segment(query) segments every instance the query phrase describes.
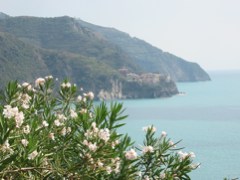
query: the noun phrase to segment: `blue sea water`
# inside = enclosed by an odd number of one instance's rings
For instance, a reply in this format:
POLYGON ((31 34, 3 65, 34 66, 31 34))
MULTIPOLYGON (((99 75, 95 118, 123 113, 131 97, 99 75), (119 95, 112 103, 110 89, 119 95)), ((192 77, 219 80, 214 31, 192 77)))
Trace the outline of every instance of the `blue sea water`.
POLYGON ((137 144, 141 144, 144 134, 142 127, 152 124, 157 127, 159 135, 165 130, 174 141, 183 140, 178 146, 185 147, 184 151, 191 151, 195 152, 196 156, 195 162, 201 162, 201 167, 189 175, 194 180, 220 180, 225 177, 230 178, 240 178, 240 71, 222 71, 220 72, 210 72, 212 81, 205 82, 183 83, 178 83, 179 91, 185 92, 187 95, 176 96, 169 98, 133 100, 126 100, 122 101, 126 109, 125 113, 129 116, 126 120, 126 126, 121 131, 130 135, 137 144))

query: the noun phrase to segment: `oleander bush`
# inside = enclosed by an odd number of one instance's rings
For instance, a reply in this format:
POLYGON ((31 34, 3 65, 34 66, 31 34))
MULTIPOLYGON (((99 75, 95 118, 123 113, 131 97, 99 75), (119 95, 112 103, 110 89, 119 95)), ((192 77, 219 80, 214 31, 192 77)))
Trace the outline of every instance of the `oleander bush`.
POLYGON ((35 85, 25 82, 21 85, 16 82, 9 82, 5 90, 1 93, 0 114, 0 177, 3 179, 83 179, 104 180, 111 179, 128 180, 135 179, 190 179, 189 173, 197 168, 198 164, 193 164, 194 153, 183 153, 181 149, 176 147, 178 143, 173 143, 164 131, 159 135, 156 134, 156 128, 153 126, 144 127, 146 133, 143 145, 135 147, 134 143, 128 135, 118 134, 118 128, 124 125, 123 120, 127 117, 124 113, 123 105, 119 103, 112 103, 110 106, 103 102, 98 105, 93 105, 94 94, 91 92, 78 91, 78 87, 65 80, 60 86, 58 91, 54 84, 54 80, 52 76, 48 76, 44 78, 39 78, 35 81, 35 85), (76 95, 80 92, 81 95, 76 95))

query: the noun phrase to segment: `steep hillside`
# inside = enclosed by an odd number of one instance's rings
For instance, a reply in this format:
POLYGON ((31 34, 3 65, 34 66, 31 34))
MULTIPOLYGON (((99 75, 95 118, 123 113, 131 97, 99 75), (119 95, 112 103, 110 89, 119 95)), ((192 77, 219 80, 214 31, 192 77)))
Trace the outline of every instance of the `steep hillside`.
POLYGON ((45 74, 50 74, 46 65, 39 54, 39 49, 33 47, 19 40, 13 36, 5 33, 0 32, 0 83, 0 87, 2 87, 10 80, 30 81, 39 76, 45 74))
POLYGON ((1 86, 5 85, 9 80, 19 80, 20 82, 25 81, 32 81, 36 78, 42 76, 46 76, 50 74, 57 78, 62 79, 68 78, 72 80, 78 84, 84 85, 84 88, 95 91, 97 94, 97 89, 105 88, 107 90, 111 89, 111 85, 109 81, 106 80, 110 77, 115 78, 119 78, 118 72, 104 63, 77 54, 73 54, 68 52, 63 52, 52 50, 48 50, 30 46, 29 44, 25 43, 11 35, 4 33, 0 32, 0 70, 1 74, 0 78, 1 86))
POLYGON ((162 50, 155 47, 144 41, 137 38, 132 38, 126 33, 117 30, 113 28, 107 28, 99 26, 94 25, 80 20, 78 20, 79 24, 83 27, 89 28, 94 32, 101 34, 103 36, 109 41, 117 45, 123 49, 133 60, 133 62, 140 66, 144 71, 149 72, 155 72, 169 75, 176 81, 201 81, 210 80, 209 75, 196 63, 189 62, 181 58, 167 52, 163 52, 162 50))
POLYGON ((178 93, 176 85, 173 81, 201 81, 210 79, 206 73, 198 64, 194 63, 188 62, 174 55, 165 52, 139 39, 131 37, 127 34, 111 28, 102 27, 69 17, 44 18, 30 17, 26 16, 12 17, 0 12, 0 79, 1 87, 8 81, 14 79, 32 81, 37 77, 51 74, 59 79, 68 78, 79 85, 84 86, 86 90, 93 90, 101 98, 137 98, 170 96, 178 93))
POLYGON ((52 75, 60 80, 60 81, 67 78, 82 87, 87 91, 91 90, 95 93, 97 98, 103 99, 104 98, 108 99, 117 98, 121 99, 124 98, 145 98, 164 97, 173 95, 178 93, 176 85, 172 80, 166 83, 162 81, 155 84, 143 84, 139 82, 130 82, 122 75, 118 71, 107 64, 93 58, 87 57, 82 55, 64 51, 49 50, 32 46, 7 33, 0 32, 0 89, 4 87, 9 80, 17 80, 21 83, 25 81, 32 82, 38 77, 43 77, 48 75, 52 75), (140 91, 138 91, 133 87, 137 86, 140 91))
POLYGON ((210 80, 208 75, 198 64, 194 63, 188 62, 174 55, 165 52, 137 38, 132 38, 127 34, 112 28, 106 28, 65 16, 66 17, 50 18, 22 17, 11 17, 0 19, 0 31, 7 32, 13 34, 20 39, 33 45, 48 49, 62 50, 83 55, 87 57, 93 57, 100 61, 106 63, 114 68, 119 68, 126 67, 132 71, 137 72, 152 72, 170 75, 173 80, 180 81, 199 81, 210 80))
POLYGON ((27 43, 47 49, 51 49, 65 51, 73 53, 80 54, 87 57, 93 57, 100 61, 106 63, 114 68, 120 68, 126 66, 130 69, 136 71, 141 68, 134 64, 128 54, 124 53, 122 49, 106 40, 97 34, 96 34, 89 29, 84 27, 80 26, 74 18, 66 17, 52 18, 47 18, 25 17, 11 17, 6 19, 0 20, 0 31, 9 33, 17 37, 23 41, 27 43))

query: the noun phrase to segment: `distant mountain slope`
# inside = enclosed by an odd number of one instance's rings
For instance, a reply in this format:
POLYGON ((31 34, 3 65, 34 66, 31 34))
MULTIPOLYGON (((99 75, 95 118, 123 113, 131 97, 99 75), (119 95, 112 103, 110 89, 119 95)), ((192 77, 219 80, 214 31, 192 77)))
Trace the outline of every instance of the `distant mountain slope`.
POLYGON ((0 13, 0 19, 4 19, 10 17, 9 15, 8 17, 8 15, 1 12, 0 13))
POLYGON ((48 50, 40 48, 34 47, 20 40, 9 34, 4 33, 0 32, 0 70, 1 74, 0 79, 0 87, 3 87, 8 81, 13 80, 19 80, 20 82, 27 81, 32 82, 36 78, 43 76, 52 75, 60 79, 70 78, 74 82, 80 85, 84 85, 84 88, 91 90, 97 93, 98 89, 104 88, 107 90, 111 89, 111 83, 106 80, 110 77, 115 78, 113 77, 119 78, 118 71, 112 68, 105 63, 99 62, 94 59, 86 57, 80 55, 67 52, 61 52, 53 50, 48 50))
POLYGON ((167 81, 163 78, 158 84, 144 84, 140 82, 133 81, 129 81, 116 70, 107 64, 97 60, 94 58, 86 57, 79 54, 63 51, 49 50, 30 45, 7 33, 0 32, 0 89, 4 87, 9 80, 17 80, 21 83, 25 81, 32 82, 39 77, 43 77, 48 75, 52 75, 60 80, 67 78, 82 87, 87 91, 91 90, 95 93, 97 98, 104 98, 108 99, 117 98, 143 98, 166 97, 171 96, 178 93, 176 85, 173 81, 167 81))
POLYGON ((75 19, 69 17, 49 18, 23 17, 13 17, 2 20, 0 20, 0 31, 9 33, 17 37, 21 40, 32 45, 40 47, 47 49, 51 49, 65 51, 83 55, 87 57, 93 57, 115 68, 120 68, 126 66, 130 69, 136 71, 140 68, 130 60, 132 59, 127 55, 129 54, 124 53, 122 49, 111 43, 100 36, 91 31, 87 28, 80 26, 75 19))
POLYGON ((41 18, 24 16, 18 17, 12 17, 0 12, 0 88, 9 80, 16 79, 23 81, 33 81, 36 77, 49 75, 50 74, 60 79, 67 78, 88 90, 92 90, 100 98, 143 98, 164 97, 173 95, 179 92, 173 80, 182 81, 188 81, 209 80, 209 76, 197 64, 188 62, 178 57, 163 51, 137 38, 132 38, 127 34, 111 28, 106 28, 90 24, 86 22, 66 16, 54 18, 41 18))
POLYGON ((29 43, 48 49, 64 50, 65 51, 76 53, 89 57, 93 57, 110 65, 115 68, 120 68, 124 66, 136 72, 155 72, 170 75, 173 80, 180 81, 202 81, 210 79, 208 75, 198 64, 194 63, 188 62, 174 55, 165 52, 137 38, 132 38, 127 34, 112 28, 106 28, 88 23, 83 21, 68 17, 48 18, 23 17, 17 17, 5 18, 0 21, 0 31, 7 32, 13 34, 22 40, 29 43))
POLYGON ((144 71, 149 72, 156 72, 170 75, 174 80, 179 81, 201 81, 210 80, 209 75, 196 63, 189 62, 172 54, 163 51, 155 47, 144 41, 137 38, 132 38, 127 34, 117 30, 113 28, 107 28, 95 25, 79 20, 79 24, 83 27, 86 27, 102 35, 109 41, 117 45, 126 51, 133 60, 133 62, 140 66, 144 71))
POLYGON ((33 47, 19 40, 13 36, 5 33, 0 32, 0 83, 0 87, 4 86, 9 80, 16 80, 14 79, 29 81, 43 74, 50 74, 46 65, 39 55, 39 49, 33 47))

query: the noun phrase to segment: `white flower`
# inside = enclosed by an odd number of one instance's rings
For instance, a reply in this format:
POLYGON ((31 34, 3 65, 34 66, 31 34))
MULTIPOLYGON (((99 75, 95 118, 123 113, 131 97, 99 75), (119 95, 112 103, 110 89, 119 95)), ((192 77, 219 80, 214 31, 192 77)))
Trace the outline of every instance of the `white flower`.
POLYGON ((37 80, 36 78, 35 85, 37 87, 41 86, 39 85, 44 85, 45 81, 45 79, 43 78, 38 78, 37 80))
POLYGON ((188 155, 188 153, 180 151, 178 153, 179 157, 181 160, 185 159, 188 155))
POLYGON ((98 167, 101 167, 99 168, 103 167, 104 164, 103 164, 99 159, 97 163, 98 167))
POLYGON ((49 80, 53 79, 53 76, 51 75, 47 76, 44 77, 46 78, 44 79, 49 80))
POLYGON ((104 128, 106 129, 100 129, 100 131, 98 133, 98 137, 106 142, 110 139, 110 132, 108 128, 104 128))
POLYGON ((121 142, 118 140, 117 139, 114 143, 116 144, 114 145, 117 145, 121 142))
POLYGON ((27 139, 22 139, 21 142, 25 148, 27 146, 29 142, 28 143, 27 139))
POLYGON ((146 175, 146 177, 145 175, 143 180, 150 180, 149 176, 146 175))
POLYGON ((174 144, 174 142, 170 140, 169 143, 170 146, 173 146, 174 144))
POLYGON ((189 155, 191 158, 195 158, 196 156, 194 152, 190 152, 189 155))
POLYGON ((66 86, 66 83, 62 83, 61 86, 63 88, 67 87, 66 86))
POLYGON ((87 157, 85 158, 91 159, 92 155, 91 157, 91 154, 87 153, 85 156, 87 157))
POLYGON ((93 131, 92 133, 89 129, 86 131, 87 132, 83 134, 88 138, 92 136, 93 135, 93 131))
POLYGON ((77 102, 81 102, 82 100, 82 96, 80 94, 77 98, 77 102))
POLYGON ((71 83, 69 82, 67 82, 66 85, 67 88, 70 88, 71 87, 71 83))
POLYGON ((94 128, 96 128, 96 122, 92 122, 91 126, 94 128))
POLYGON ((38 154, 38 152, 36 150, 34 151, 28 155, 28 159, 31 160, 35 159, 35 158, 38 154))
POLYGON ((13 107, 13 108, 9 105, 5 105, 4 108, 3 113, 4 117, 10 119, 14 117, 16 124, 16 128, 20 128, 20 127, 22 124, 24 119, 24 115, 23 112, 19 112, 18 108, 17 107, 13 107))
POLYGON ((57 119, 61 122, 63 122, 67 120, 66 116, 62 114, 57 114, 57 119))
POLYGON ((119 140, 115 140, 117 141, 112 142, 112 148, 116 148, 114 147, 120 143, 119 140))
POLYGON ((73 110, 71 108, 70 111, 70 117, 74 119, 78 117, 77 113, 73 110))
POLYGON ((25 109, 29 109, 29 104, 22 104, 22 107, 25 109))
POLYGON ((42 124, 43 127, 48 127, 49 125, 47 121, 43 121, 42 124))
POLYGON ((125 152, 125 155, 126 159, 131 160, 133 160, 137 158, 137 154, 135 150, 133 149, 128 150, 130 151, 125 152))
POLYGON ((90 91, 90 92, 87 93, 86 96, 87 97, 91 100, 95 99, 94 98, 94 93, 90 91))
POLYGON ((49 133, 48 137, 52 140, 54 141, 55 139, 54 133, 49 133))
POLYGON ((22 94, 21 97, 21 101, 24 103, 29 103, 32 98, 32 97, 25 93, 26 94, 22 94))
POLYGON ((10 154, 14 152, 13 151, 11 148, 8 140, 7 139, 1 147, 0 145, 0 150, 3 152, 10 152, 10 154))
POLYGON ((22 82, 22 87, 25 88, 27 88, 28 91, 32 90, 32 88, 31 84, 27 83, 29 82, 24 82, 23 84, 22 82))
POLYGON ((84 108, 80 110, 80 113, 83 114, 87 113, 87 109, 84 109, 84 108))
POLYGON ((22 87, 26 88, 27 87, 30 85, 28 82, 24 82, 23 84, 22 82, 22 87))
POLYGON ((151 132, 156 132, 157 128, 156 130, 156 127, 152 126, 146 126, 148 127, 144 127, 142 128, 144 132, 148 132, 146 131, 151 130, 151 132))
POLYGON ((67 127, 67 133, 70 133, 72 131, 71 127, 67 127))
POLYGON ((111 167, 109 166, 106 167, 107 174, 110 174, 112 171, 111 167))
POLYGON ((58 119, 54 121, 54 124, 57 126, 62 126, 62 124, 58 119))
POLYGON ((88 144, 88 148, 92 151, 96 151, 97 150, 97 146, 95 142, 94 144, 90 142, 88 144))
POLYGON ((9 105, 5 105, 3 111, 3 113, 4 117, 10 119, 14 117, 18 112, 18 108, 16 107, 13 108, 9 105))
POLYGON ((68 83, 62 83, 61 86, 63 88, 70 88, 71 87, 71 83, 67 82, 68 83))
POLYGON ((162 137, 166 137, 167 133, 164 131, 162 131, 161 135, 162 137))
POLYGON ((23 132, 26 134, 29 134, 30 133, 30 129, 29 125, 27 125, 23 128, 23 132))
POLYGON ((143 154, 145 154, 149 152, 151 153, 154 152, 154 148, 151 146, 145 146, 142 151, 143 151, 143 154))
POLYGON ((88 146, 88 144, 89 144, 87 140, 84 140, 83 143, 84 145, 88 146))
POLYGON ((20 128, 20 127, 22 124, 24 119, 24 115, 23 112, 20 112, 15 115, 16 128, 20 128))
POLYGON ((119 158, 116 158, 116 162, 114 171, 115 173, 119 173, 120 171, 120 162, 121 161, 117 160, 119 158))
POLYGON ((61 131, 61 135, 64 136, 66 135, 67 131, 66 132, 66 127, 64 127, 61 131))
POLYGON ((100 130, 96 127, 96 123, 94 121, 92 124, 93 131, 94 133, 98 133, 99 131, 100 130))

